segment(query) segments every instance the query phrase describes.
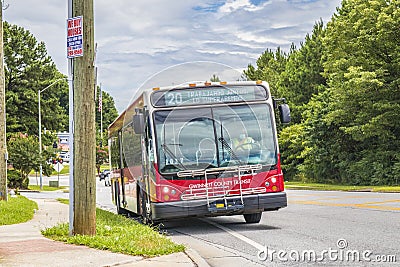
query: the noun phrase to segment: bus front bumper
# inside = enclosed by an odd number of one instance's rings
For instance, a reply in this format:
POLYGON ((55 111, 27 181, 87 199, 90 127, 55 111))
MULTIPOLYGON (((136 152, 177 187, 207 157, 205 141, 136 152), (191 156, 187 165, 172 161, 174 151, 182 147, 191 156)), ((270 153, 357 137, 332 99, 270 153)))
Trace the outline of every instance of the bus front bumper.
MULTIPOLYGON (((229 215, 248 214, 260 212, 277 210, 287 206, 287 199, 286 192, 278 192, 274 193, 270 193, 247 195, 243 195, 243 204, 241 208, 236 209, 222 208, 215 212, 211 212, 207 204, 207 200, 205 199, 181 201, 157 203, 153 202, 151 203, 152 215, 153 220, 160 220, 189 217, 199 217, 214 216, 229 215)), ((241 197, 235 196, 230 197, 226 197, 227 201, 234 201, 241 197)), ((214 201, 214 199, 210 199, 210 203, 214 201)))

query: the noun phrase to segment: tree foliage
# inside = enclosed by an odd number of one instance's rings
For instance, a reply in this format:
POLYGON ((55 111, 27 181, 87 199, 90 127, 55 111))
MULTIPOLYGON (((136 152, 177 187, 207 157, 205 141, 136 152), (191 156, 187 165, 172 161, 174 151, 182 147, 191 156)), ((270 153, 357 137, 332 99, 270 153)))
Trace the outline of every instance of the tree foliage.
POLYGON ((53 154, 51 151, 43 150, 41 158, 39 155, 39 143, 36 137, 23 134, 19 133, 15 133, 10 135, 10 137, 7 143, 7 146, 9 154, 9 161, 12 165, 15 170, 20 174, 20 179, 19 184, 22 186, 28 186, 29 182, 28 175, 32 170, 38 171, 41 163, 43 167, 43 173, 46 175, 50 175, 52 170, 51 166, 46 163, 46 159, 50 158, 53 154))
POLYGON ((339 156, 347 154, 336 168, 341 170, 342 176, 351 177, 353 183, 394 184, 400 173, 398 172, 400 144, 400 123, 397 117, 400 112, 400 44, 398 40, 400 33, 400 3, 396 1, 375 0, 371 1, 361 0, 348 0, 342 2, 342 7, 338 13, 328 25, 326 35, 323 41, 326 59, 324 70, 332 96, 332 100, 329 113, 326 117, 326 121, 336 128, 341 140, 348 140, 335 153, 339 156))
POLYGON ((105 164, 108 160, 108 153, 109 153, 107 148, 102 148, 99 146, 97 146, 96 151, 96 165, 97 173, 100 174, 100 169, 101 165, 105 164))
POLYGON ((210 79, 211 82, 220 82, 220 78, 215 74, 213 74, 213 75, 210 79))
POLYGON ((105 91, 102 91, 102 107, 100 112, 99 103, 100 92, 100 88, 99 86, 96 101, 97 105, 96 116, 96 142, 99 146, 101 140, 102 146, 106 146, 108 137, 107 134, 108 134, 107 129, 110 124, 118 117, 118 112, 115 106, 115 103, 113 98, 110 94, 105 91), (103 121, 103 139, 101 139, 101 113, 102 111, 103 121))
POLYGON ((257 67, 256 68, 250 64, 248 65, 248 69, 244 71, 244 75, 251 80, 261 80, 268 81, 271 89, 272 95, 279 97, 278 90, 278 85, 280 76, 285 69, 286 64, 288 56, 286 53, 284 53, 279 47, 274 51, 270 49, 265 51, 258 59, 256 63, 257 67))
POLYGON ((342 5, 325 28, 321 22, 317 22, 311 35, 307 35, 299 49, 292 47, 283 67, 269 49, 257 60, 257 68, 250 65, 245 73, 249 78, 271 80, 276 92, 281 97, 287 97, 293 111, 293 124, 280 132, 281 151, 284 169, 288 178, 309 179, 314 181, 356 184, 398 184, 400 175, 400 121, 397 117, 400 113, 400 45, 399 41, 400 31, 400 2, 392 0, 343 0, 342 5), (273 70, 268 68, 276 68, 275 75, 273 70))
MULTIPOLYGON (((47 55, 45 44, 36 40, 36 39, 29 31, 15 25, 4 22, 4 50, 5 72, 6 102, 7 124, 7 133, 23 132, 30 134, 38 134, 38 90, 42 90, 59 78, 63 78, 63 76, 56 68, 50 56, 47 55)), ((56 84, 41 94, 42 124, 43 127, 51 130, 63 130, 67 128, 68 88, 66 81, 61 81, 56 84)))
POLYGON ((305 108, 305 106, 310 100, 313 95, 323 90, 326 84, 326 79, 321 75, 323 74, 322 57, 322 39, 324 31, 323 28, 323 22, 321 21, 315 24, 313 31, 311 35, 307 34, 304 42, 297 51, 293 46, 292 51, 288 59, 284 70, 279 78, 279 87, 280 95, 288 99, 289 103, 292 107, 292 118, 293 122, 297 123, 301 122, 301 115, 305 108))
MULTIPOLYGON (((19 179, 13 179, 12 186, 28 187, 27 175, 33 170, 38 171, 41 163, 44 175, 51 175, 52 167, 45 161, 54 157, 55 151, 52 147, 53 142, 57 139, 50 131, 66 131, 68 127, 68 85, 65 76, 58 71, 47 51, 44 43, 39 41, 27 30, 21 27, 4 22, 4 50, 5 70, 7 126, 9 159, 14 168, 13 177, 20 175, 19 179), (41 99, 42 139, 43 146, 42 157, 39 157, 38 130, 38 94, 41 90, 41 99)), ((113 99, 108 93, 103 91, 102 98, 103 122, 103 144, 106 145, 107 135, 107 127, 118 115, 113 99)), ((96 138, 100 144, 100 112, 96 112, 96 124, 98 131, 96 138)), ((104 163, 107 157, 107 149, 102 149, 98 161, 104 163)), ((97 104, 99 99, 97 94, 97 104)))

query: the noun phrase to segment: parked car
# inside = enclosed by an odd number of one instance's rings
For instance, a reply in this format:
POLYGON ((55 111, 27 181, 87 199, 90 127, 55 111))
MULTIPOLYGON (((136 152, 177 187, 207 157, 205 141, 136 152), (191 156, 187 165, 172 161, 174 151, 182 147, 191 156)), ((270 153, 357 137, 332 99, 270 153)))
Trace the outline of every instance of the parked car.
POLYGON ((69 152, 61 152, 59 157, 65 162, 69 162, 70 158, 70 156, 69 152))

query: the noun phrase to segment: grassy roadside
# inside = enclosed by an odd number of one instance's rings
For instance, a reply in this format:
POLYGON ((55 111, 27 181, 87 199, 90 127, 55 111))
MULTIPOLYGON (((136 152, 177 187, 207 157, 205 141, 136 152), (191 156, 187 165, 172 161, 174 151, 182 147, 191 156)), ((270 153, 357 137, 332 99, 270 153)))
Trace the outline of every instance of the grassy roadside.
POLYGON ((35 209, 38 209, 37 203, 26 198, 22 196, 17 196, 15 197, 9 197, 7 202, 4 201, 0 201, 0 225, 8 225, 22 223, 31 220, 33 217, 35 209))
MULTIPOLYGON (((166 236, 161 234, 155 229, 119 215, 99 209, 96 210, 96 228, 97 232, 96 236, 85 236, 79 235, 73 236, 69 236, 69 228, 67 223, 57 225, 57 226, 42 231, 43 235, 54 240, 62 241, 70 244, 83 245, 90 247, 124 254, 150 257, 184 251, 186 247, 174 243, 166 236)), ((34 214, 34 210, 38 208, 37 203, 21 196, 10 197, 8 202, 0 201, 0 226, 20 223, 28 221, 32 219, 34 214)), ((57 200, 68 205, 68 200, 64 199, 57 200)))
MULTIPOLYGON (((69 173, 69 164, 65 164, 64 162, 63 167, 64 168, 60 171, 60 175, 68 175, 69 173)), ((31 176, 35 176, 35 174, 38 178, 39 174, 40 173, 36 173, 33 169, 29 174, 31 176)), ((52 176, 56 176, 58 173, 57 171, 53 169, 52 173, 51 174, 52 176)))
MULTIPOLYGON (((60 224, 54 227, 42 231, 42 234, 48 238, 55 240, 78 245, 84 245, 93 248, 131 255, 151 257, 160 255, 164 255, 184 251, 186 247, 174 243, 166 236, 159 233, 156 229, 139 223, 135 221, 113 213, 99 209, 96 209, 96 236, 85 236, 81 235, 69 236, 68 231, 68 223, 60 224)), ((59 199, 57 201, 67 204, 69 200, 59 199)))
POLYGON ((46 185, 42 185, 42 190, 41 190, 39 185, 30 185, 28 186, 29 190, 42 191, 50 191, 65 190, 67 187, 66 186, 52 187, 46 185))
POLYGON ((358 191, 363 192, 361 191, 370 192, 389 192, 400 193, 400 186, 364 186, 342 185, 323 184, 319 183, 308 183, 289 181, 291 182, 285 182, 285 189, 304 190, 311 190, 334 191, 358 191))
MULTIPOLYGON (((65 175, 69 174, 69 165, 65 164, 63 164, 63 167, 61 171, 60 170, 60 175, 65 175)), ((51 175, 58 175, 58 172, 55 170, 54 170, 51 175)))

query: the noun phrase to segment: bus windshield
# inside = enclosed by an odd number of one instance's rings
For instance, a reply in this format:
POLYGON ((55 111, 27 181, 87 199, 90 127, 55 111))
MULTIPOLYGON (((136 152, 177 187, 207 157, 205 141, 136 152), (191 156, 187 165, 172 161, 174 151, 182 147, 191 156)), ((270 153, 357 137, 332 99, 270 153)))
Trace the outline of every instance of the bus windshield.
POLYGON ((190 108, 156 111, 154 117, 157 140, 158 166, 162 174, 175 173, 184 170, 193 170, 240 165, 260 164, 265 165, 277 165, 277 148, 275 140, 271 109, 268 104, 245 104, 243 105, 229 105, 212 107, 190 108))

